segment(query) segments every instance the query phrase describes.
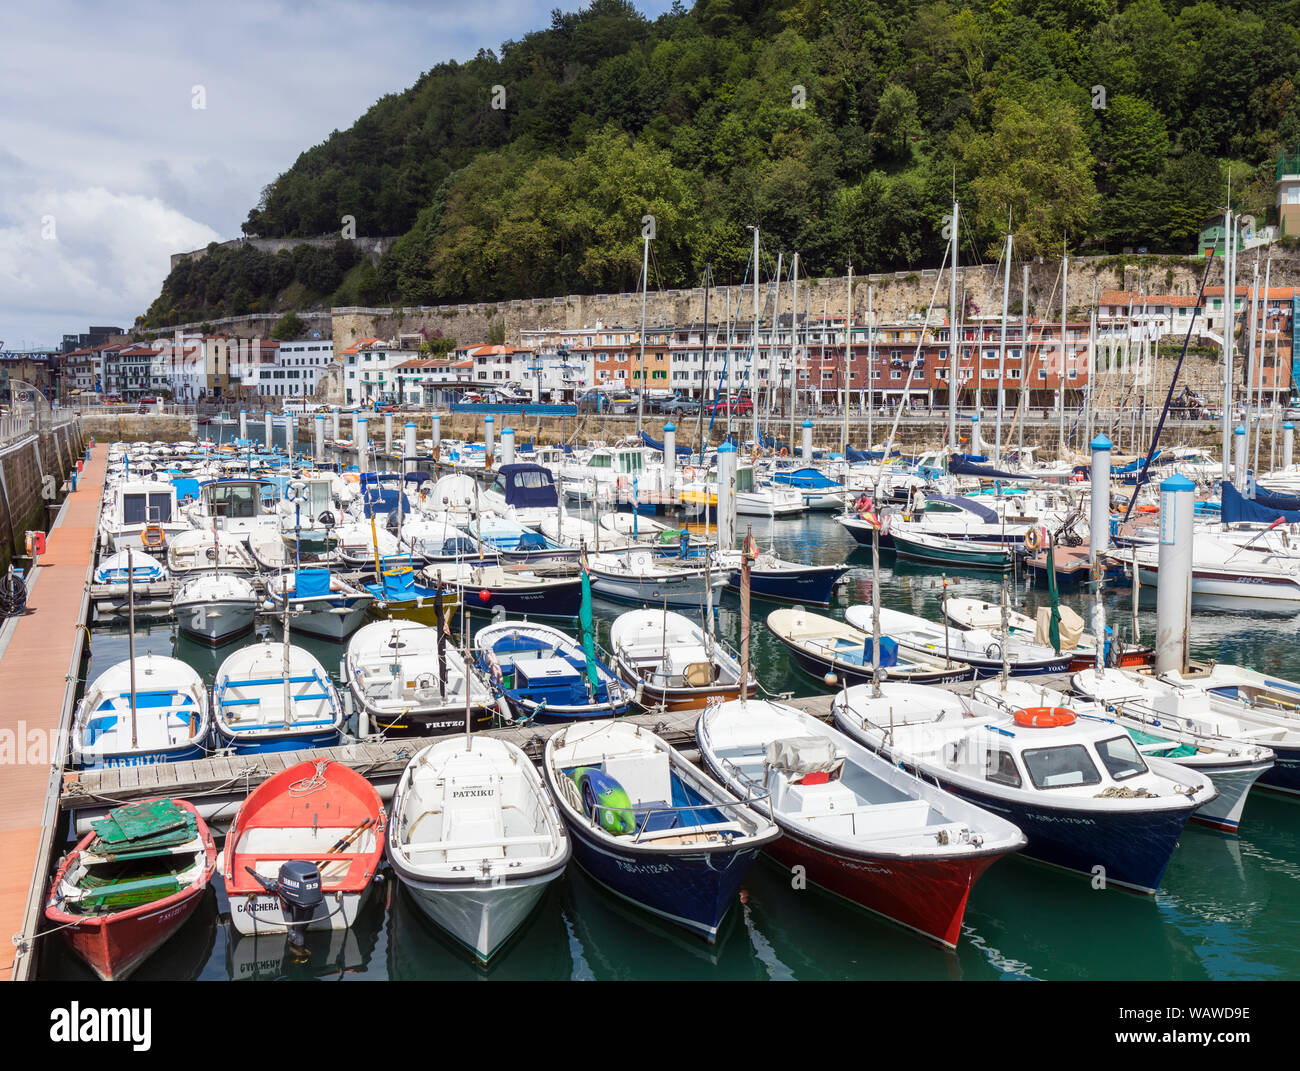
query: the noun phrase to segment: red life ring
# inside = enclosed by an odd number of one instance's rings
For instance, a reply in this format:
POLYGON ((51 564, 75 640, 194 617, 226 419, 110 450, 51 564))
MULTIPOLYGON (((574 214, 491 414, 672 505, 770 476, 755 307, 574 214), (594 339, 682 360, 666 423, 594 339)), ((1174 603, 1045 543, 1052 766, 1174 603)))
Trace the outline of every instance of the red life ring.
POLYGON ((685 466, 682 471, 683 478, 689 481, 693 481, 695 476, 695 470, 690 466, 685 466))
POLYGON ((1066 726, 1076 723, 1076 715, 1065 708, 1045 707, 1034 707, 1017 710, 1013 716, 1014 723, 1023 727, 1043 728, 1066 726))
POLYGON ((1038 551, 1042 546, 1042 541, 1039 529, 1035 527, 1031 527, 1026 533, 1024 537, 1024 544, 1026 549, 1032 553, 1038 551))
POLYGON ((1079 483, 1086 482, 1087 478, 1083 473, 1077 472, 1072 474, 1070 478, 1071 482, 1079 483))

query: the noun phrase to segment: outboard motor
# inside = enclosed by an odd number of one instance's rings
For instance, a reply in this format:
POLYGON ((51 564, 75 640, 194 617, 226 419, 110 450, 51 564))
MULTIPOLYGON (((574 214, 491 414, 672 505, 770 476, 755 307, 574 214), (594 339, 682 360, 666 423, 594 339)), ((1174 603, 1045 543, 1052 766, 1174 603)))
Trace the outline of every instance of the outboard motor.
POLYGON ((265 879, 250 867, 246 867, 268 893, 278 898, 285 922, 291 952, 305 956, 306 928, 324 902, 319 869, 314 863, 302 860, 289 860, 281 864, 276 880, 265 879))

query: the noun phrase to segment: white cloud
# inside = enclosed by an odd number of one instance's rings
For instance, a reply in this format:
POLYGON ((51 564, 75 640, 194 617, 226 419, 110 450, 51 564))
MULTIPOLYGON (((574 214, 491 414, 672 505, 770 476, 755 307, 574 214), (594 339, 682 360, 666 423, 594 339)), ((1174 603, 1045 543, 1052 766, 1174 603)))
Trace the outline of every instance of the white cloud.
MULTIPOLYGON (((162 0, 127 0, 108 6, 77 0, 46 0, 36 5, 0 4, 0 40, 7 42, 0 75, 0 312, 0 338, 32 347, 57 344, 63 332, 85 329, 90 322, 129 325, 156 295, 169 267, 168 254, 234 236, 264 187, 334 129, 347 129, 378 97, 406 89, 421 73, 447 59, 463 60, 549 25, 554 0, 481 0, 473 4, 423 0, 238 0, 188 6, 162 0), (40 240, 39 217, 55 213, 59 243, 40 240), (205 87, 206 108, 191 107, 195 85, 205 87)), ((671 0, 643 0, 637 5, 650 19, 670 7, 671 0)), ((564 7, 577 10, 586 0, 570 0, 564 7)))

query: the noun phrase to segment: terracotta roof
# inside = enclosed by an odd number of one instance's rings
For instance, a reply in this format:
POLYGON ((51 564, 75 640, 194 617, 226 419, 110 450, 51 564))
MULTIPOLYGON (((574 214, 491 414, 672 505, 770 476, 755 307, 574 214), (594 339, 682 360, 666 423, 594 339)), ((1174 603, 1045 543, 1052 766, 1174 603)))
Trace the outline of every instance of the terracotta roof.
POLYGON ((357 340, 353 345, 343 350, 342 354, 356 354, 360 349, 369 347, 373 344, 382 341, 377 338, 366 338, 357 340))
POLYGON ((1197 303, 1195 296, 1143 294, 1137 292, 1109 289, 1103 291, 1098 299, 1098 306, 1128 306, 1131 302, 1134 308, 1138 309, 1145 303, 1148 308, 1154 306, 1195 307, 1197 303))
POLYGON ((473 366, 473 361, 456 361, 434 358, 420 358, 406 361, 394 366, 394 370, 438 370, 469 369, 473 366))

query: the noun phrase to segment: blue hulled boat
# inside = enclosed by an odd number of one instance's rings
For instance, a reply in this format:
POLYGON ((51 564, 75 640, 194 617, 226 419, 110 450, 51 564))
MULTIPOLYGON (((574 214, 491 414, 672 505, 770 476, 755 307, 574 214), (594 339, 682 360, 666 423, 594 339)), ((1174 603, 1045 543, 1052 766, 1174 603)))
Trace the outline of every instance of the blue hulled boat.
POLYGON ((590 655, 579 642, 554 627, 527 621, 508 621, 481 629, 474 638, 475 663, 499 695, 505 698, 516 718, 523 721, 565 721, 623 715, 632 708, 633 696, 604 661, 595 658, 594 644, 590 655))
POLYGON ((597 881, 617 895, 712 942, 758 852, 781 836, 777 826, 695 767, 646 728, 623 722, 571 725, 549 739, 543 764, 544 774, 572 838, 574 859, 597 881))

